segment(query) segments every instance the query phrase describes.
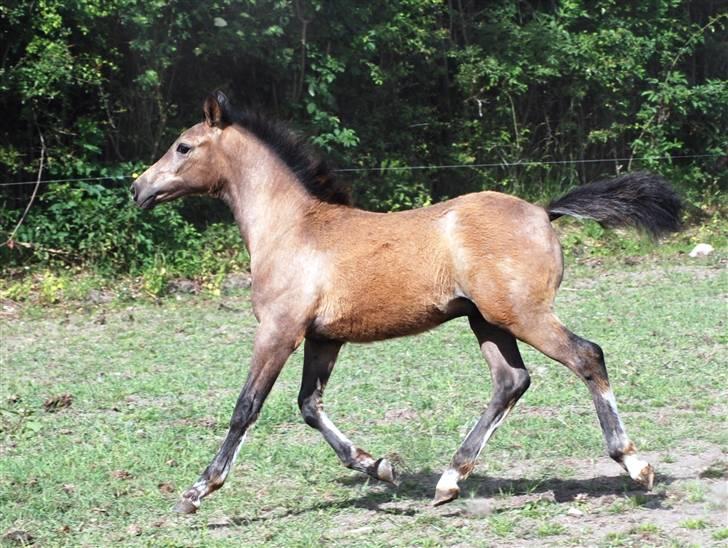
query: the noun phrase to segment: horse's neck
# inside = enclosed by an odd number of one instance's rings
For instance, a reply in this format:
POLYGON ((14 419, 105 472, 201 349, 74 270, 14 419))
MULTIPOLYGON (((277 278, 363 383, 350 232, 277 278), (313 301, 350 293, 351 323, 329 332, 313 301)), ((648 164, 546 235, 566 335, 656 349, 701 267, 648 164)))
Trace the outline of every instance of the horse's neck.
POLYGON ((316 201, 297 181, 294 174, 279 161, 265 156, 244 170, 232 180, 224 197, 233 213, 251 257, 263 255, 271 255, 273 250, 285 246, 287 242, 293 245, 295 241, 296 228, 302 224, 307 213, 316 201))

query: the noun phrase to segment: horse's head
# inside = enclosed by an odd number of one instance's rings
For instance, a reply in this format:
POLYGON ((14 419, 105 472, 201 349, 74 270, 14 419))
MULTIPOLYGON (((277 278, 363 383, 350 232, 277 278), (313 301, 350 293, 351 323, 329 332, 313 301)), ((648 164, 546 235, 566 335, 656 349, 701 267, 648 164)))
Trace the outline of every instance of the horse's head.
POLYGON ((204 106, 204 121, 183 132, 160 159, 135 180, 131 187, 134 200, 141 208, 150 209, 156 205, 183 196, 193 194, 218 194, 226 182, 224 168, 226 164, 221 157, 222 153, 218 145, 225 129, 229 125, 228 116, 229 106, 227 97, 219 91, 207 97, 204 106))

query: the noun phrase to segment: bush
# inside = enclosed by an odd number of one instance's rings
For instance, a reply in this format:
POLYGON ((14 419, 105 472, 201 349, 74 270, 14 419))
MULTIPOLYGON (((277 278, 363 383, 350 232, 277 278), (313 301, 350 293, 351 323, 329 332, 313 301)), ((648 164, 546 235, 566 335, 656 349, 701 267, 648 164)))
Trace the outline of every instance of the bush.
MULTIPOLYGON (((31 247, 0 248, 0 261, 11 266, 63 263, 92 267, 106 274, 124 274, 139 275, 152 272, 165 276, 199 277, 247 267, 248 259, 236 226, 220 223, 198 229, 180 214, 180 202, 169 204, 145 212, 132 204, 126 187, 107 187, 101 184, 78 183, 72 186, 68 184, 55 184, 41 195, 16 235, 16 241, 31 243, 31 247)), ((20 212, 1 208, 0 221, 5 226, 12 226, 20 212)), ((152 289, 159 293, 162 283, 159 279, 152 289)))

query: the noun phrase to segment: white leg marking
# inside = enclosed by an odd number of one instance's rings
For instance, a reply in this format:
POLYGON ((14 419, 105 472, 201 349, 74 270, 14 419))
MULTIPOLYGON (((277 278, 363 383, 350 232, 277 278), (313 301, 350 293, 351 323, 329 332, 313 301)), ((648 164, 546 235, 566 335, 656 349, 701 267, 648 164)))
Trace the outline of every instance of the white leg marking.
POLYGON ((611 389, 603 393, 602 396, 608 403, 618 420, 619 425, 624 431, 623 425, 619 416, 615 397, 611 389))
POLYGON ((331 432, 339 440, 344 443, 349 445, 353 445, 351 441, 339 430, 327 416, 322 410, 319 414, 319 419, 323 427, 331 432))
MULTIPOLYGON (((495 431, 503 422, 508 415, 512 407, 508 407, 499 418, 492 422, 490 426, 486 432, 477 454, 475 456, 476 459, 482 451, 489 440, 492 436, 495 431)), ((477 426, 477 421, 475 426, 473 426, 465 437, 466 440, 469 437, 477 426)))
MULTIPOLYGON (((200 478, 192 487, 198 494, 199 498, 191 501, 195 507, 199 508, 200 504, 200 499, 204 497, 210 493, 209 481, 200 478)), ((225 481, 232 467, 236 460, 240 450, 247 436, 247 431, 241 438, 236 448, 232 459, 224 468, 221 473, 221 479, 223 483, 225 481)))
POLYGON ((629 443, 629 440, 626 434, 626 431, 620 417, 618 412, 616 400, 612 391, 608 390, 601 395, 606 400, 617 420, 619 431, 610 432, 612 437, 618 439, 620 443, 623 447, 627 447, 629 443))
MULTIPOLYGON (((634 453, 623 455, 621 463, 632 479, 644 485, 651 490, 654 479, 654 470, 649 463, 641 459, 634 453)), ((619 432, 612 432, 611 435, 617 439, 622 448, 634 451, 634 446, 629 440, 617 411, 616 401, 612 392, 609 390, 601 395, 608 403, 617 419, 619 432)))
MULTIPOLYGON (((343 434, 332 422, 323 411, 319 411, 319 418, 322 428, 320 429, 325 438, 330 435, 332 435, 337 439, 339 443, 346 445, 349 449, 349 457, 352 463, 357 463, 365 468, 372 466, 376 462, 372 457, 368 458, 360 453, 358 448, 354 445, 352 441, 343 434)), ((350 464, 345 462, 346 465, 350 464)))
POLYGON ((241 438, 236 448, 232 459, 229 466, 228 466, 226 470, 226 474, 229 469, 236 461, 240 450, 246 439, 247 435, 247 431, 246 431, 241 438))
POLYGON ((476 458, 477 458, 497 428, 501 425, 508 415, 512 407, 508 407, 503 413, 500 418, 493 422, 488 429, 485 434, 476 458))
POLYGON ((460 478, 458 471, 452 468, 448 468, 450 469, 445 470, 439 480, 436 487, 436 492, 447 492, 451 490, 459 490, 458 486, 458 482, 460 478))

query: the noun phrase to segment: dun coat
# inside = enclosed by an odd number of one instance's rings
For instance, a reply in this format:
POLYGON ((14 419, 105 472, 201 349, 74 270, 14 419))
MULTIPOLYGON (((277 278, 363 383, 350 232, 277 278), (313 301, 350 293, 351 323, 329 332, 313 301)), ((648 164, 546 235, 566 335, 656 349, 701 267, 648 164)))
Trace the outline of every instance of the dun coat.
POLYGON ((554 314, 553 303, 563 272, 562 250, 550 222, 563 215, 592 218, 606 226, 636 226, 656 236, 679 229, 680 200, 662 178, 642 171, 581 186, 544 208, 504 194, 489 192, 469 194, 422 209, 386 214, 352 208, 347 190, 335 180, 330 170, 302 142, 283 127, 257 115, 236 112, 220 91, 205 100, 203 121, 181 134, 165 155, 131 185, 135 201, 144 209, 189 194, 218 196, 230 206, 251 256, 253 310, 259 322, 249 374, 236 403, 226 438, 216 455, 197 481, 183 493, 175 509, 188 514, 197 510, 203 498, 223 485, 246 435, 289 355, 305 340, 303 377, 298 401, 305 423, 319 430, 345 465, 381 480, 397 483, 396 469, 385 458, 376 459, 348 439, 324 413, 322 395, 343 343, 366 342, 420 333, 458 316, 466 316, 492 372, 492 397, 485 411, 465 439, 438 481, 433 504, 440 505, 458 497, 458 483, 470 474, 484 445, 529 386, 530 380, 515 341, 521 340, 568 367, 586 383, 593 399, 609 453, 638 482, 652 488, 654 468, 639 457, 619 417, 600 347, 570 332, 554 314))

